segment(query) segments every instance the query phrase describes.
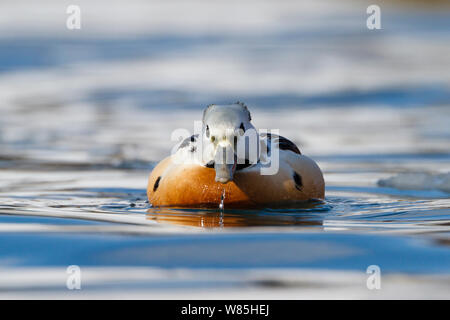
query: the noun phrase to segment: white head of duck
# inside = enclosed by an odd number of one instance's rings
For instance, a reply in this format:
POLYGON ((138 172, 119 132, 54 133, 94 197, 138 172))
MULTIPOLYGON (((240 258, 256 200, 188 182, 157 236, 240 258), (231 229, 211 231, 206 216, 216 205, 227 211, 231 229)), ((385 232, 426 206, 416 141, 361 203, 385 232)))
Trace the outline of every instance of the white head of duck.
MULTIPOLYGON (((222 183, 227 183, 232 180, 238 163, 246 163, 245 153, 238 152, 238 145, 242 143, 247 130, 252 130, 256 131, 251 122, 251 115, 247 107, 242 102, 238 102, 230 105, 210 105, 204 110, 202 122, 203 122, 202 130, 203 148, 203 158, 207 165, 215 168, 215 181, 222 183)), ((259 139, 251 142, 259 144, 259 139)))

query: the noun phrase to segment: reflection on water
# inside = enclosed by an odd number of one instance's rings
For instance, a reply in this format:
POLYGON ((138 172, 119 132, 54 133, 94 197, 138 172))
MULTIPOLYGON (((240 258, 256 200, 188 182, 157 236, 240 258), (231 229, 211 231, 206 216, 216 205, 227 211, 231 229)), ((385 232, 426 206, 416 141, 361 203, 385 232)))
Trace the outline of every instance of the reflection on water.
POLYGON ((297 205, 297 209, 284 209, 272 210, 268 209, 254 210, 238 210, 234 209, 216 210, 176 208, 151 208, 147 210, 147 218, 162 223, 207 228, 246 227, 271 226, 275 227, 282 226, 309 227, 322 226, 322 217, 321 213, 330 210, 329 206, 321 202, 311 202, 301 205, 297 205))

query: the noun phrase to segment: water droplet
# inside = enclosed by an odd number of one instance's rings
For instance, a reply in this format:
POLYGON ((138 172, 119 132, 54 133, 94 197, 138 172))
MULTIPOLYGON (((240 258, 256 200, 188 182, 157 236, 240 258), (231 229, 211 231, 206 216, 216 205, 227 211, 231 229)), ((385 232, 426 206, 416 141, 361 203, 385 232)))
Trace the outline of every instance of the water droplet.
POLYGON ((221 201, 219 205, 219 209, 223 211, 224 209, 224 205, 225 193, 225 189, 224 189, 222 194, 221 197, 221 201))

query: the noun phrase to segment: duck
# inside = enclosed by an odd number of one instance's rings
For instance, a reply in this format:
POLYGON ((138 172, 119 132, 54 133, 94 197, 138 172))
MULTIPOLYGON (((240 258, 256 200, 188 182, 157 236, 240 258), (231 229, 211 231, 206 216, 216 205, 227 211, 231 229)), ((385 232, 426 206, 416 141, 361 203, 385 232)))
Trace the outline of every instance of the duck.
POLYGON ((287 207, 313 200, 323 200, 325 196, 325 184, 322 171, 314 160, 302 154, 296 144, 278 134, 278 130, 258 130, 253 126, 250 111, 244 103, 239 101, 231 104, 210 104, 204 109, 201 125, 201 131, 181 141, 172 154, 158 163, 151 172, 148 180, 147 191, 148 201, 152 207, 203 208, 225 207, 246 209, 261 207, 273 208, 280 207, 287 207))

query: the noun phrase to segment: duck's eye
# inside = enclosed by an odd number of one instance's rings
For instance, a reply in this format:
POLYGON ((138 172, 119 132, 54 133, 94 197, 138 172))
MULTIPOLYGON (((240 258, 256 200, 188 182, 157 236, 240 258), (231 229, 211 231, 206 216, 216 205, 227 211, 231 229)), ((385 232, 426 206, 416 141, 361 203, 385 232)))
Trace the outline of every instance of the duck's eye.
POLYGON ((245 132, 245 128, 243 123, 241 123, 240 128, 243 132, 245 132))
POLYGON ((210 134, 209 126, 207 124, 206 129, 206 137, 209 138, 210 134))

